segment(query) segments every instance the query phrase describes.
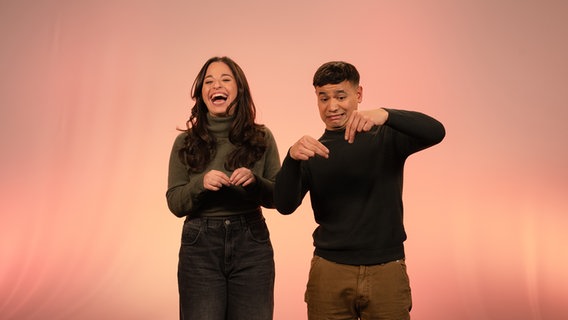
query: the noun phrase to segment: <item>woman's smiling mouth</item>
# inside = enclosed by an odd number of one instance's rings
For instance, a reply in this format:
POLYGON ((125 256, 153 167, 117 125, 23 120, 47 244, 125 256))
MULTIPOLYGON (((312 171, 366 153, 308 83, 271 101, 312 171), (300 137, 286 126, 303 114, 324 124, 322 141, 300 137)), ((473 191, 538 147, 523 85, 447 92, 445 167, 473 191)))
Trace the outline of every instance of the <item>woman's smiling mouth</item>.
POLYGON ((227 95, 223 93, 214 93, 210 98, 211 102, 214 104, 223 104, 228 99, 228 95, 227 95))

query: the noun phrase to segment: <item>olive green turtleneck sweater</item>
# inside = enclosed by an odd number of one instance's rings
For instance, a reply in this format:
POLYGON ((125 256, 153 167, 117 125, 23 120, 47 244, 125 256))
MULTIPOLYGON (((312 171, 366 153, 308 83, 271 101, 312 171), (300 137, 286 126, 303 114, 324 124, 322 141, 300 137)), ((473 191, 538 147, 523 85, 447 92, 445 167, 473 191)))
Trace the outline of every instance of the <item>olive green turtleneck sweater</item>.
POLYGON ((234 117, 213 117, 208 114, 209 130, 217 140, 217 151, 215 156, 203 172, 189 174, 186 165, 179 160, 178 152, 184 145, 186 132, 179 134, 175 140, 170 157, 168 179, 168 188, 166 195, 168 206, 172 213, 179 217, 227 216, 252 212, 258 210, 262 206, 269 208, 274 208, 273 195, 273 189, 276 175, 280 168, 280 161, 276 143, 270 130, 264 126, 267 149, 261 159, 254 164, 252 171, 256 178, 256 182, 245 187, 239 186, 222 187, 219 191, 206 190, 203 185, 203 176, 211 170, 222 171, 230 177, 232 172, 227 171, 224 167, 226 156, 236 147, 229 141, 228 135, 234 117))

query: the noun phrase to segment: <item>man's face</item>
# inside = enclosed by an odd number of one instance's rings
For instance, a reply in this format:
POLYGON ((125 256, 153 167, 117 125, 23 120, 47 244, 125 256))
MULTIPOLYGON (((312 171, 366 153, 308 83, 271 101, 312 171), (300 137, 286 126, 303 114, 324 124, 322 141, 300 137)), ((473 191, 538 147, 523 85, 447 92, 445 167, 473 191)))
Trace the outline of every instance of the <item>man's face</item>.
POLYGON ((317 97, 320 116, 328 130, 337 130, 345 128, 348 119, 352 112, 357 109, 358 105, 362 100, 362 87, 353 85, 351 82, 345 81, 338 84, 328 84, 320 87, 316 87, 315 90, 317 97))
POLYGON ((204 79, 202 91, 202 97, 210 114, 214 116, 225 116, 229 105, 235 100, 238 91, 236 82, 233 74, 229 67, 223 62, 214 62, 209 65, 204 79))

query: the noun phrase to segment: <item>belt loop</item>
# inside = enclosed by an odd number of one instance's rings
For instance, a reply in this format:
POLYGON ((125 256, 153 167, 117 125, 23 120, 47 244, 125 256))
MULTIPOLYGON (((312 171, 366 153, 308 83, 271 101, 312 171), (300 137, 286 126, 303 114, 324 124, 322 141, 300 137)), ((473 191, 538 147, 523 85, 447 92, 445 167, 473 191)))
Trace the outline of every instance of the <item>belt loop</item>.
POLYGON ((204 233, 206 233, 208 228, 208 217, 204 217, 202 218, 201 219, 201 228, 204 233))

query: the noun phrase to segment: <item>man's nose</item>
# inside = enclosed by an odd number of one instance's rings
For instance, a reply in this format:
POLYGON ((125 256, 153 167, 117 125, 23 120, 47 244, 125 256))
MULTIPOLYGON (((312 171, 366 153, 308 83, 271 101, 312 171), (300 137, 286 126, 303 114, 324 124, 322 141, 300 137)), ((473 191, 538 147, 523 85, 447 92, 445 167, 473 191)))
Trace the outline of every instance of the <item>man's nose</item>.
POLYGON ((328 109, 331 111, 334 111, 338 109, 339 107, 338 103, 336 103, 338 102, 332 99, 331 98, 328 105, 328 109))

